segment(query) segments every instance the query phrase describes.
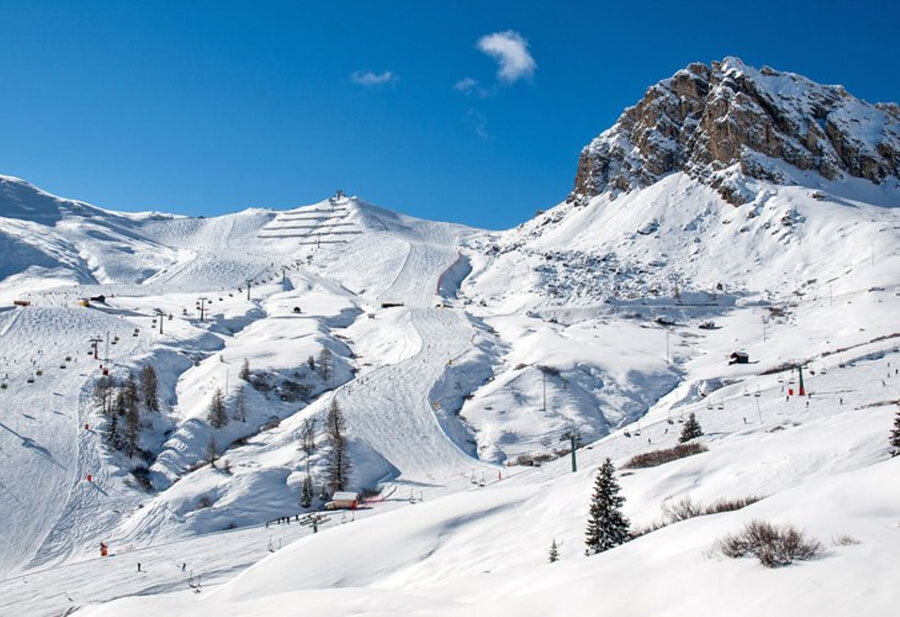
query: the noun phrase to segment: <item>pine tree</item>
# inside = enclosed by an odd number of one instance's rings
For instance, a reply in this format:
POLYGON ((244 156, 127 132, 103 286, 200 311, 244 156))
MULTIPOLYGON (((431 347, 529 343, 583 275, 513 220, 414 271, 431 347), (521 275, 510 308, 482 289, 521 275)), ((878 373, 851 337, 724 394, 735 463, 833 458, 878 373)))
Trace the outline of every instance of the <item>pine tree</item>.
POLYGON ((158 386, 158 380, 156 372, 152 365, 148 364, 143 367, 141 374, 141 393, 148 411, 159 411, 157 392, 158 386))
MULTIPOLYGON (((894 423, 894 427, 891 434, 890 442, 893 447, 900 449, 900 408, 898 408, 895 416, 894 423)), ((897 452, 894 453, 896 456, 897 452)))
POLYGON ((621 512, 625 499, 619 495, 620 488, 614 474, 616 469, 608 457, 600 468, 595 482, 586 533, 586 555, 592 555, 605 551, 622 544, 629 539, 629 522, 621 512))
POLYGON ((217 444, 215 438, 212 433, 207 444, 206 453, 206 459, 209 464, 214 468, 217 456, 217 444))
POLYGON ((140 422, 139 407, 137 397, 126 393, 126 409, 125 418, 126 422, 125 429, 125 445, 129 458, 133 457, 138 448, 140 433, 140 422))
POLYGON ((695 413, 691 412, 686 423, 684 425, 679 439, 679 443, 685 443, 695 438, 702 436, 703 432, 699 422, 696 417, 695 413))
POLYGON ((246 393, 243 385, 239 388, 235 402, 235 408, 233 414, 234 421, 246 422, 247 412, 247 408, 246 393))
POLYGON ((116 387, 115 379, 110 376, 101 376, 96 382, 93 395, 95 404, 101 408, 101 412, 105 415, 109 415, 112 413, 116 387))
POLYGON ((315 450, 315 418, 308 418, 303 420, 301 431, 301 446, 308 458, 315 450))
POLYGON ((336 399, 333 399, 326 418, 326 429, 330 448, 327 465, 328 485, 332 493, 346 489, 350 473, 352 469, 347 449, 346 432, 346 422, 336 399))
POLYGON ((559 558, 559 553, 557 544, 554 538, 551 544, 548 554, 548 562, 553 563, 557 562, 559 558))
POLYGON ((119 427, 119 415, 111 412, 106 428, 106 433, 105 435, 107 443, 110 447, 116 450, 120 450, 122 442, 119 427))
POLYGON ((227 425, 228 421, 228 416, 226 412, 224 398, 221 388, 217 388, 209 405, 207 418, 210 425, 215 429, 219 429, 227 425))
POLYGON ((331 375, 332 368, 330 365, 331 359, 331 355, 328 350, 323 348, 319 355, 318 364, 318 370, 320 378, 324 381, 327 381, 331 375))
POLYGON ((111 411, 111 415, 119 417, 122 417, 126 415, 128 407, 126 392, 124 388, 117 388, 111 411))
POLYGON ((127 407, 126 412, 132 404, 136 405, 139 401, 139 397, 138 386, 133 374, 129 372, 123 387, 125 396, 125 402, 127 407))
POLYGON ((301 489, 300 506, 304 508, 309 508, 312 503, 314 495, 314 489, 311 477, 308 473, 304 479, 301 489))
POLYGON ((239 375, 240 379, 245 381, 249 381, 250 377, 250 369, 248 360, 245 358, 242 365, 239 375))
POLYGON ((315 358, 311 355, 309 355, 307 359, 307 364, 310 370, 315 371, 316 367, 315 358))

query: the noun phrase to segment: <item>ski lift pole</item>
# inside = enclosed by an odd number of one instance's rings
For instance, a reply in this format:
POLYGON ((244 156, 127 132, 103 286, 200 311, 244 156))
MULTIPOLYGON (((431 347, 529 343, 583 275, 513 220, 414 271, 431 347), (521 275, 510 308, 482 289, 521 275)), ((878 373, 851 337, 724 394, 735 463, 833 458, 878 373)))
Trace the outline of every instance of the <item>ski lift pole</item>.
POLYGON ((804 381, 803 376, 802 365, 798 365, 799 379, 799 395, 804 397, 805 393, 804 381))
POLYGON ((568 431, 560 437, 563 441, 567 439, 570 441, 571 467, 573 473, 577 472, 576 443, 579 438, 577 431, 568 431))

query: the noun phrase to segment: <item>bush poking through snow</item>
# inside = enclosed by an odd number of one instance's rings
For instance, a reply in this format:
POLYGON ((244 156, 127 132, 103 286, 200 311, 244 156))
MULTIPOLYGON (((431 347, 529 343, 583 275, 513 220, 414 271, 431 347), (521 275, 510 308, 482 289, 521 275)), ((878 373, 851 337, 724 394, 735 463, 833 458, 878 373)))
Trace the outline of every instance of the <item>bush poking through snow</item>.
POLYGON ((686 423, 684 425, 678 441, 683 444, 691 440, 703 435, 703 432, 699 422, 696 417, 695 413, 691 412, 686 423))
POLYGON ((748 496, 743 498, 725 499, 720 499, 706 506, 695 503, 690 497, 684 497, 677 501, 665 501, 662 507, 663 517, 648 526, 637 529, 632 532, 632 537, 638 537, 663 528, 669 525, 695 517, 722 513, 739 510, 761 500, 760 496, 748 496))
POLYGON ((622 467, 626 469, 634 469, 654 467, 676 460, 704 452, 708 450, 705 446, 699 443, 688 443, 679 445, 672 448, 656 450, 636 455, 629 459, 622 467))
POLYGON ((753 520, 737 533, 726 536, 717 541, 714 550, 724 556, 731 558, 740 558, 753 555, 766 567, 773 568, 787 565, 799 560, 808 560, 821 556, 824 547, 818 540, 808 537, 801 531, 790 525, 776 526, 764 521, 753 520))
POLYGON ((856 538, 852 536, 846 534, 842 534, 834 537, 832 541, 833 545, 838 546, 847 546, 860 544, 860 541, 856 538))

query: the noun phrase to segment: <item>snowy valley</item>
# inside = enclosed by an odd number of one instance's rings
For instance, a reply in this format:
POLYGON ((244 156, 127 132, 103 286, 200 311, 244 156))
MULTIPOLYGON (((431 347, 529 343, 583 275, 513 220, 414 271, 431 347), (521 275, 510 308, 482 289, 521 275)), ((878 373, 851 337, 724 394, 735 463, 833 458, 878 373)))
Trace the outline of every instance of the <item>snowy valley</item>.
POLYGON ((254 208, 215 218, 116 212, 50 194, 22 179, 0 175, 0 584, 0 615, 566 615, 590 605, 596 615, 887 615, 896 607, 900 546, 900 458, 889 440, 900 405, 900 115, 897 104, 871 105, 836 87, 728 58, 711 66, 695 64, 649 89, 645 98, 583 150, 571 197, 515 228, 497 232, 407 217, 340 192, 318 203, 287 210, 254 208), (729 559, 716 549, 718 541, 754 520, 794 526, 822 544, 815 558, 772 569, 751 558, 729 559), (585 556, 585 529, 597 470, 608 457, 616 468, 631 536, 608 551, 585 556), (634 456, 674 447, 691 416, 703 427, 696 454, 649 467, 627 464, 634 456), (362 503, 354 510, 323 510, 336 489, 358 492, 362 503), (349 462, 335 485, 334 408, 341 410, 340 440, 349 462), (679 518, 671 513, 687 499, 697 511, 679 518), (739 506, 701 511, 725 500, 739 506))

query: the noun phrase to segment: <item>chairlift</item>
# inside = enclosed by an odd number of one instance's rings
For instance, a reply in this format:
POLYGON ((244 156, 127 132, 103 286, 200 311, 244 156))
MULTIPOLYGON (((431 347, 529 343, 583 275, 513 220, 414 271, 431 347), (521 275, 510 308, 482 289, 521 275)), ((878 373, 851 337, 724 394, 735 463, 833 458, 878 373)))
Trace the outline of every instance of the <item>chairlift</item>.
POLYGON ((43 371, 39 369, 38 369, 35 374, 38 376, 42 376, 43 375, 43 371))
POLYGON ((630 438, 631 437, 631 433, 627 431, 623 431, 623 434, 626 438, 630 438))
POLYGON ((72 361, 72 357, 67 355, 65 358, 66 363, 67 362, 71 362, 72 361))
POLYGON ((65 369, 67 368, 66 364, 62 364, 58 367, 61 369, 65 369))
POLYGON ((36 381, 35 380, 34 377, 28 377, 26 380, 27 383, 32 384, 36 381))
POLYGON ((719 410, 723 410, 724 408, 724 404, 720 402, 718 405, 717 409, 719 410))

